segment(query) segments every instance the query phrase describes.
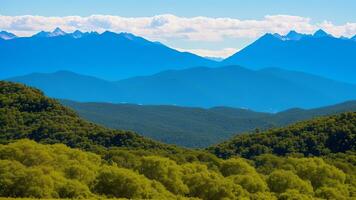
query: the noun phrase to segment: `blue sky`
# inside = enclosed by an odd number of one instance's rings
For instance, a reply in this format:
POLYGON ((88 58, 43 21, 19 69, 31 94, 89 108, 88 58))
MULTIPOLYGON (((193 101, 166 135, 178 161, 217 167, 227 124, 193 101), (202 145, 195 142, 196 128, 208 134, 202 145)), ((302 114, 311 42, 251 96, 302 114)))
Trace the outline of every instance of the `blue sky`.
POLYGON ((93 14, 104 14, 117 15, 129 17, 145 16, 149 16, 161 14, 171 14, 188 17, 199 16, 222 17, 230 17, 244 19, 256 19, 261 18, 266 15, 285 14, 309 17, 316 21, 329 20, 338 23, 344 23, 356 20, 356 1, 352 0, 262 0, 189 0, 96 0, 0 0, 0 13, 3 15, 20 15, 29 14, 33 15, 56 16, 76 15, 85 16, 93 14))
POLYGON ((106 28, 115 31, 126 31, 141 35, 149 39, 157 40, 176 48, 194 51, 201 54, 224 55, 242 48, 266 32, 277 32, 284 33, 289 29, 297 29, 301 32, 309 33, 319 28, 323 28, 338 36, 342 35, 351 36, 356 33, 356 0, 300 0, 296 1, 278 0, 224 0, 220 1, 202 0, 153 0, 147 1, 125 0, 5 0, 0 0, 0 14, 4 19, 0 20, 0 29, 7 29, 20 35, 32 34, 40 29, 52 29, 56 24, 69 32, 76 27, 86 30, 93 29, 99 31, 106 28), (81 24, 71 27, 72 19, 63 22, 63 17, 72 16, 88 17, 94 15, 101 15, 100 20, 96 16, 94 25, 91 19, 81 19, 80 23, 88 23, 92 24, 81 24), (165 23, 158 29, 143 29, 142 24, 148 20, 152 20, 146 23, 165 23), (125 19, 117 19, 107 16, 119 16, 125 19), (32 18, 19 17, 29 14, 32 18), (216 20, 216 18, 233 19, 229 20, 216 20), (122 26, 123 22, 127 23, 129 27, 122 26), (42 19, 34 18, 34 16, 45 17, 42 19), (203 19, 195 19, 199 16, 206 17, 203 19), (48 17, 59 17, 54 20, 48 17), (280 16, 270 18, 265 16, 280 16), (225 32, 218 33, 225 28, 225 32), (187 33, 180 33, 185 29, 187 33), (208 26, 217 26, 212 29, 208 26), (175 26, 181 26, 178 30, 175 26), (49 24, 48 27, 42 24, 49 24), (162 17, 151 18, 154 16, 162 17), (287 16, 295 16, 293 18, 287 16))

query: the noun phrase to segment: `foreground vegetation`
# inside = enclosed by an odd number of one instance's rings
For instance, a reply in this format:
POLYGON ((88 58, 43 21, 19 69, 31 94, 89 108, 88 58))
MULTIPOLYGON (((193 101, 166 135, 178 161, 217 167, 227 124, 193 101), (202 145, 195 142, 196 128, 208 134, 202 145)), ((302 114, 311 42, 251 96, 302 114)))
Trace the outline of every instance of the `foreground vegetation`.
POLYGON ((0 195, 7 197, 65 198, 91 198, 106 197, 111 198, 115 197, 141 199, 181 199, 191 197, 206 199, 237 199, 241 198, 250 199, 288 199, 292 198, 309 199, 316 197, 331 199, 346 199, 351 196, 355 195, 355 176, 348 174, 320 158, 309 158, 281 157, 270 155, 257 156, 252 162, 241 158, 233 158, 226 160, 221 160, 213 166, 197 162, 178 164, 174 161, 160 156, 147 156, 139 157, 127 151, 115 152, 116 155, 105 160, 98 155, 91 153, 69 148, 62 144, 48 145, 43 145, 27 140, 20 140, 16 142, 0 146, 0 195))
POLYGON ((274 199, 278 200, 299 199, 354 199, 356 195, 355 113, 346 113, 301 123, 282 129, 276 129, 263 133, 241 136, 215 147, 211 147, 209 151, 215 153, 219 158, 208 152, 186 149, 164 144, 147 139, 131 132, 112 130, 82 120, 72 111, 64 107, 57 102, 44 96, 40 91, 17 84, 6 82, 0 82, 0 163, 0 196, 12 198, 75 198, 95 199, 104 198, 151 199, 205 199, 209 200, 232 199, 274 199))

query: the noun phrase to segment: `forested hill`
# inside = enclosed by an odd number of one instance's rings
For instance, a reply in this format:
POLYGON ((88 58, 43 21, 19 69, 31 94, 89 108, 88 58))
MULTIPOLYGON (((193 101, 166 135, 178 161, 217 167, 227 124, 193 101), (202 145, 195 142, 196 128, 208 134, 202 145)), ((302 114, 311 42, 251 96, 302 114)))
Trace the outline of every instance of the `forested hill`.
POLYGON ((76 113, 70 109, 63 106, 55 100, 45 97, 41 91, 19 84, 2 81, 0 81, 0 143, 7 143, 8 141, 25 138, 31 139, 45 143, 63 143, 71 147, 78 147, 84 149, 90 149, 102 147, 118 147, 148 149, 170 149, 174 146, 165 145, 143 137, 133 132, 109 129, 86 121, 78 117, 76 113))
POLYGON ((264 130, 273 127, 280 127, 304 120, 311 119, 315 117, 341 113, 348 111, 356 111, 356 101, 351 101, 340 104, 308 110, 296 108, 277 113, 263 113, 245 109, 225 107, 216 107, 207 109, 203 108, 174 106, 172 105, 147 105, 125 104, 99 103, 92 102, 84 103, 67 100, 60 100, 61 103, 75 110, 83 118, 110 128, 130 130, 137 132, 143 135, 165 143, 188 147, 199 148, 205 148, 231 138, 233 135, 248 131, 252 131, 257 128, 264 130))
POLYGON ((305 156, 322 156, 335 153, 351 151, 356 152, 356 112, 349 112, 332 116, 324 117, 308 121, 302 122, 283 128, 272 129, 268 131, 260 133, 239 135, 230 140, 215 146, 208 149, 219 157, 226 158, 233 156, 241 156, 247 158, 254 157, 263 154, 269 153, 281 156, 295 153, 299 153, 305 156))

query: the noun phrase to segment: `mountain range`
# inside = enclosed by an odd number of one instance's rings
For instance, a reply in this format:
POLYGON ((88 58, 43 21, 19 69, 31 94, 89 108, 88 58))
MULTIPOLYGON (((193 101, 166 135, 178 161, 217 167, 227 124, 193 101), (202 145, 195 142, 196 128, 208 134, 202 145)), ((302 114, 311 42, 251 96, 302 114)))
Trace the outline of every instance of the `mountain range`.
POLYGON ((129 103, 149 105, 174 105, 207 108, 217 106, 225 106, 243 108, 267 112, 276 112, 294 107, 311 108, 329 105, 356 99, 356 87, 355 83, 356 65, 355 55, 356 49, 355 37, 351 38, 337 38, 321 30, 317 31, 312 35, 292 31, 285 35, 275 34, 267 34, 234 55, 218 63, 215 58, 205 58, 189 53, 181 52, 168 47, 158 42, 153 42, 129 33, 115 33, 107 31, 102 33, 75 31, 69 34, 57 27, 53 32, 42 31, 30 37, 20 37, 5 31, 0 32, 0 78, 23 83, 43 89, 50 97, 86 102, 94 102, 129 103))
POLYGON ((356 111, 356 101, 352 101, 330 106, 308 110, 296 108, 276 113, 270 113, 256 112, 251 110, 226 107, 215 107, 207 109, 187 107, 158 105, 154 106, 146 105, 98 103, 83 103, 65 100, 61 100, 61 103, 73 109, 82 117, 92 122, 100 124, 111 128, 129 130, 133 131, 162 142, 188 147, 206 147, 228 139, 236 134, 249 131, 254 131, 257 127, 261 130, 273 127, 280 127, 300 121, 310 119, 321 116, 335 114, 350 111, 356 111))
POLYGON ((266 34, 245 48, 221 62, 225 65, 239 65, 247 67, 251 69, 260 69, 272 67, 280 68, 290 70, 294 70, 309 73, 345 82, 356 83, 356 77, 355 79, 356 69, 356 43, 355 36, 352 38, 347 38, 343 37, 339 38, 334 37, 322 30, 319 30, 312 35, 302 34, 292 31, 284 36, 277 34, 266 34))
POLYGON ((11 78, 7 80, 24 83, 39 88, 51 97, 88 102, 101 102, 145 104, 160 105, 173 105, 199 107, 205 107, 224 106, 244 108, 260 111, 275 112, 295 107, 306 108, 319 107, 339 103, 344 101, 356 99, 356 85, 335 81, 317 76, 303 73, 272 68, 260 70, 252 70, 237 66, 228 66, 215 68, 200 67, 181 70, 171 70, 162 72, 149 76, 136 77, 117 81, 108 81, 90 76, 86 76, 66 71, 62 71, 50 74, 36 73, 24 76, 11 78))
POLYGON ((48 32, 42 31, 30 37, 17 37, 9 35, 9 33, 2 33, 2 37, 7 39, 0 39, 0 58, 1 62, 0 67, 1 73, 0 78, 7 78, 13 76, 17 76, 35 72, 48 73, 60 70, 67 70, 82 74, 91 75, 110 80, 116 80, 141 75, 147 75, 170 69, 181 69, 198 66, 210 66, 215 64, 216 62, 190 53, 177 51, 158 42, 152 42, 129 33, 116 33, 107 31, 100 34, 96 32, 84 32, 76 31, 68 34, 57 27, 53 32, 48 32))
POLYGON ((292 31, 285 35, 268 33, 235 54, 223 60, 219 58, 201 57, 191 53, 183 52, 170 48, 159 42, 154 42, 129 33, 116 33, 107 31, 100 34, 96 32, 82 32, 78 30, 71 33, 65 32, 57 27, 53 32, 42 31, 30 37, 20 37, 5 31, 0 32, 0 70, 2 70, 0 77, 2 79, 36 72, 41 73, 51 73, 62 70, 93 76, 108 80, 117 80, 139 76, 145 76, 167 70, 178 69, 185 69, 193 67, 214 67, 232 65, 239 65, 251 69, 278 68, 309 73, 327 78, 355 84, 356 64, 356 36, 349 38, 343 37, 337 38, 320 29, 313 34, 304 34, 292 31))

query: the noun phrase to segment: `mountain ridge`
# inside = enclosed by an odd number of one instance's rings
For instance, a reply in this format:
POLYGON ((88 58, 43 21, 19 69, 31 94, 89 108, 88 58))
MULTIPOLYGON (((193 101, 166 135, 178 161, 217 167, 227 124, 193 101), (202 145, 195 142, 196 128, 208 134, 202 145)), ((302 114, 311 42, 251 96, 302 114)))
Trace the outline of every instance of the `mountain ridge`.
POLYGON ((158 73, 154 75, 137 77, 115 81, 107 81, 89 76, 84 76, 70 72, 64 72, 48 74, 37 74, 13 78, 8 80, 20 82, 43 89, 51 97, 81 101, 144 104, 151 104, 156 105, 161 104, 197 107, 205 107, 224 106, 248 108, 253 110, 270 112, 283 110, 294 107, 309 108, 322 106, 355 99, 356 93, 356 85, 335 81, 304 73, 275 69, 253 70, 237 66, 226 66, 217 68, 199 67, 182 70, 170 70, 158 73), (331 88, 335 92, 330 92, 331 88), (259 101, 264 98, 264 102, 259 101))
POLYGON ((354 76, 356 73, 356 61, 353 59, 356 55, 356 43, 354 39, 337 38, 329 34, 322 30, 320 30, 311 35, 300 34, 296 32, 292 32, 293 38, 289 38, 290 34, 283 36, 276 34, 266 34, 240 51, 222 61, 222 64, 227 65, 239 65, 247 67, 251 69, 260 69, 272 67, 304 72, 325 77, 328 78, 345 82, 356 83, 354 76))
POLYGON ((191 53, 181 52, 157 42, 152 42, 130 33, 118 33, 107 31, 101 33, 93 32, 82 32, 78 30, 71 33, 64 32, 59 27, 52 31, 42 31, 30 37, 18 37, 14 36, 8 39, 0 41, 0 57, 2 61, 0 68, 4 71, 0 78, 6 78, 28 74, 34 72, 52 73, 61 70, 73 71, 77 73, 95 76, 109 80, 114 80, 140 76, 145 76, 172 69, 184 69, 201 66, 213 67, 231 65, 238 65, 254 69, 269 68, 273 67, 304 72, 350 83, 356 83, 353 76, 356 72, 356 61, 352 59, 355 55, 356 49, 355 36, 349 38, 343 37, 337 38, 320 29, 313 34, 299 33, 293 30, 285 35, 268 33, 233 55, 221 61, 214 58, 205 58, 191 53), (327 48, 332 45, 336 48, 327 48))
POLYGON ((93 32, 84 33, 76 31, 72 33, 64 33, 61 29, 57 29, 51 32, 40 32, 39 35, 30 37, 20 37, 9 40, 0 40, 0 59, 2 60, 0 68, 4 73, 1 74, 0 78, 5 78, 24 75, 35 72, 46 73, 52 73, 61 70, 65 70, 87 75, 95 76, 109 80, 114 80, 136 76, 153 74, 164 70, 173 69, 180 69, 199 66, 212 66, 216 64, 216 61, 209 60, 191 53, 181 52, 157 42, 152 42, 141 37, 128 33, 117 33, 106 31, 100 34, 93 32))

